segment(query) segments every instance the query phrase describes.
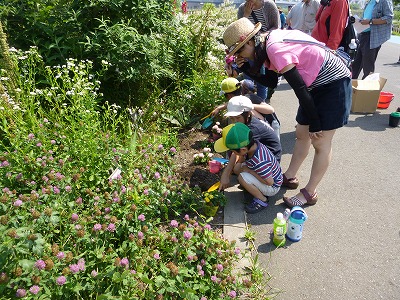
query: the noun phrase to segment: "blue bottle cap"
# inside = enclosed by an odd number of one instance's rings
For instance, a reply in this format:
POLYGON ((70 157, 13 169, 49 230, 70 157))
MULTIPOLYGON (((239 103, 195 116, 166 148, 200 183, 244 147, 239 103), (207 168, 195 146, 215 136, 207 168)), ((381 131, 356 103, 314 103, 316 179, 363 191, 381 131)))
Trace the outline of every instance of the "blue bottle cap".
POLYGON ((304 220, 306 219, 306 215, 302 212, 304 211, 297 210, 295 212, 294 210, 291 214, 291 218, 299 220, 304 220))

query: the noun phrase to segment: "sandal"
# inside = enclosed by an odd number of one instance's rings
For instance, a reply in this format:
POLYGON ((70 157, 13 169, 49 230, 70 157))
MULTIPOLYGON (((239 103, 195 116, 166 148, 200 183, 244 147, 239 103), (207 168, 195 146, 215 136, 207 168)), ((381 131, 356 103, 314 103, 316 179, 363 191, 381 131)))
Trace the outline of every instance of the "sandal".
POLYGON ((248 213, 253 214, 258 212, 264 209, 268 206, 268 202, 265 202, 257 198, 253 198, 253 202, 248 205, 245 206, 245 211, 248 213))
POLYGON ((308 192, 305 188, 301 189, 300 190, 300 191, 303 195, 306 201, 307 202, 305 202, 297 197, 297 195, 290 197, 283 197, 283 200, 286 205, 290 207, 299 206, 301 207, 305 205, 315 205, 318 199, 318 197, 317 192, 316 192, 311 195, 308 192))
POLYGON ((283 173, 283 181, 282 186, 284 186, 290 189, 296 189, 299 185, 299 181, 296 177, 290 178, 288 179, 283 173))

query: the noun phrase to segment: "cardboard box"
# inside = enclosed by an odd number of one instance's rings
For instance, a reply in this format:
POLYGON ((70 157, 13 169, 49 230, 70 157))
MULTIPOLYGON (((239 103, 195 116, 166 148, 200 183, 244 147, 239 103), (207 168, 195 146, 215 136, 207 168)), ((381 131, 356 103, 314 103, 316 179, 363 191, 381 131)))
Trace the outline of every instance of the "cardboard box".
POLYGON ((384 86, 387 80, 383 77, 379 77, 379 80, 352 80, 352 101, 351 112, 368 113, 375 113, 379 99, 380 93, 384 86))

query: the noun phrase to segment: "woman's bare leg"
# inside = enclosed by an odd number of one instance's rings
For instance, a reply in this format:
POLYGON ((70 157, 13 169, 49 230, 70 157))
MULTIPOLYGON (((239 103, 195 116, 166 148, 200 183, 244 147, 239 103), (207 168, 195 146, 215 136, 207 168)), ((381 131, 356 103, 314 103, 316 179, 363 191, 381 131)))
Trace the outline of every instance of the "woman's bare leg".
MULTIPOLYGON (((323 131, 323 136, 317 139, 312 139, 312 144, 315 150, 315 152, 309 180, 305 188, 308 192, 311 195, 316 192, 317 187, 320 182, 325 174, 329 166, 331 160, 332 152, 332 140, 336 130, 331 130, 329 131, 323 131)), ((306 202, 303 193, 299 193, 296 195, 301 201, 306 202)))
POLYGON ((296 140, 293 152, 289 166, 285 173, 286 178, 292 178, 296 177, 296 175, 301 165, 307 156, 308 155, 311 143, 311 139, 309 137, 309 125, 303 125, 297 124, 296 129, 296 140))
POLYGON ((329 131, 323 131, 323 136, 320 138, 312 140, 312 144, 315 150, 315 152, 312 167, 309 181, 305 187, 310 194, 310 195, 316 191, 318 185, 322 179, 326 172, 329 166, 331 160, 332 154, 332 140, 336 130, 331 130, 329 131))

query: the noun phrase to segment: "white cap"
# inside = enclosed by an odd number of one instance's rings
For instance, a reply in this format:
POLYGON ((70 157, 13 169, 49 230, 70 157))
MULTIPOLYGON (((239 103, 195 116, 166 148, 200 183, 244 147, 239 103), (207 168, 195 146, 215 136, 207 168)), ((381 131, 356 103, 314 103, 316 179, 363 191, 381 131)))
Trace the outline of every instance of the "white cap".
POLYGON ((277 212, 277 219, 281 219, 279 220, 283 219, 283 214, 279 212, 278 214, 277 212))
POLYGON ((251 111, 254 107, 254 106, 250 99, 244 96, 233 96, 229 101, 227 105, 227 113, 223 116, 228 117, 233 116, 237 116, 245 112, 251 111))

